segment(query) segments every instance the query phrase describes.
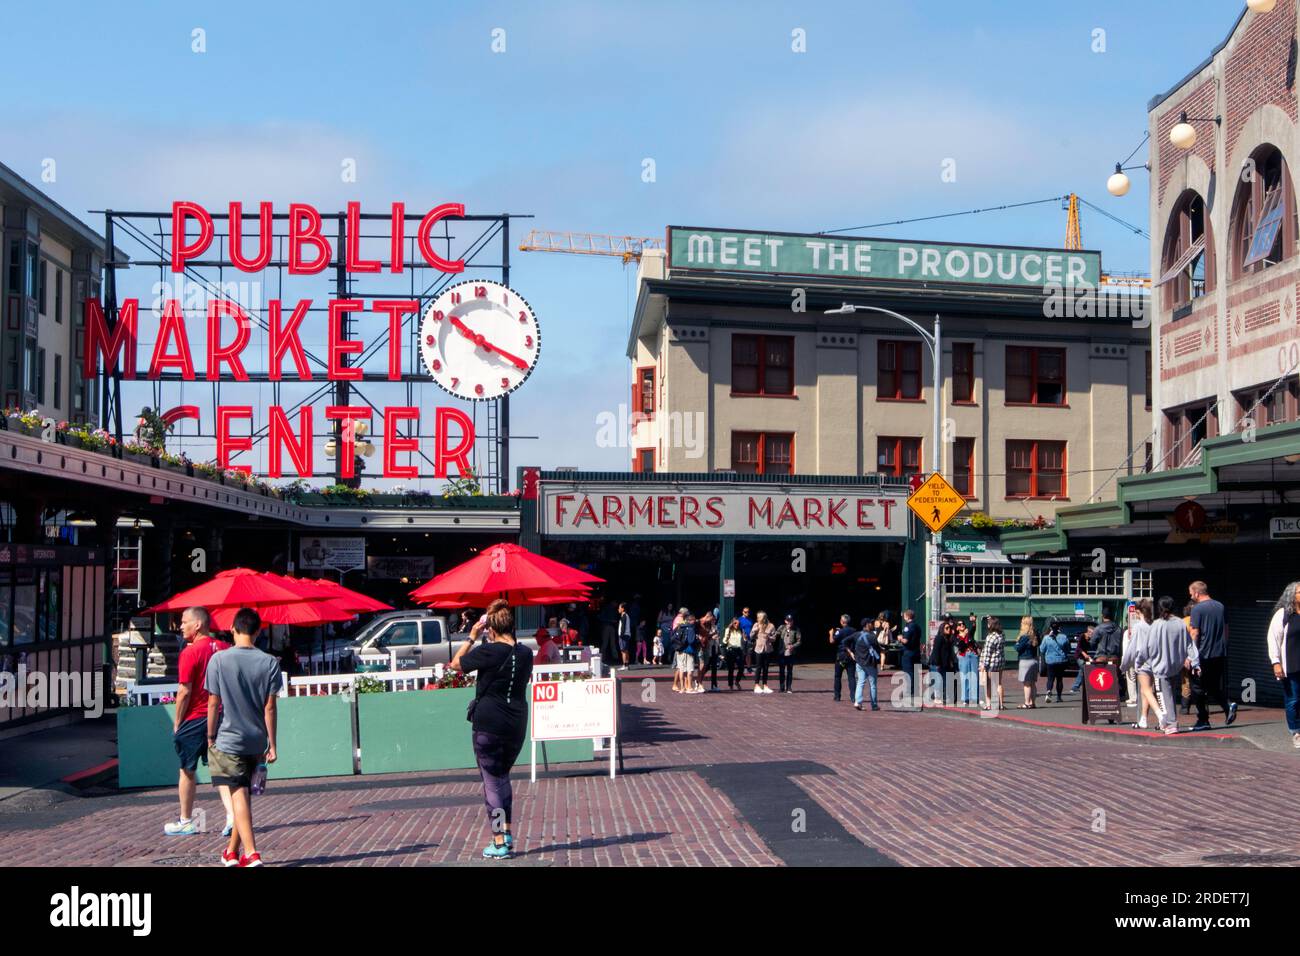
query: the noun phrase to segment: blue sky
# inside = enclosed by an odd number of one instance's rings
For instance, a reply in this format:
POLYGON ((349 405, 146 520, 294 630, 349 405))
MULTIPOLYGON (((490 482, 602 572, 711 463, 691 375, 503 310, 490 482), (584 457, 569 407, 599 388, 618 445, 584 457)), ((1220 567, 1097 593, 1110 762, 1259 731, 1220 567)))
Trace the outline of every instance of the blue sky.
MULTIPOLYGON (((1145 229, 1147 175, 1137 170, 1127 198, 1109 197, 1104 178, 1144 135, 1146 102, 1195 67, 1229 31, 1241 5, 1220 0, 1066 3, 1021 2, 691 3, 246 3, 52 3, 16 5, 4 15, 10 78, 33 77, 34 84, 0 84, 0 161, 39 184, 42 159, 57 160, 57 179, 42 188, 98 228, 90 208, 165 208, 182 197, 220 207, 232 200, 308 201, 333 210, 354 199, 379 212, 396 199, 419 211, 444 201, 463 201, 470 211, 532 213, 539 228, 659 236, 668 223, 816 231, 1063 195, 1072 191, 1145 229), (344 157, 357 160, 357 182, 343 183, 338 173, 344 157), (956 160, 956 182, 940 181, 943 160, 956 160), (206 53, 192 52, 193 29, 206 30, 206 53), (807 53, 791 52, 794 29, 805 30, 807 53), (492 52, 493 29, 505 30, 505 53, 492 52), (1105 53, 1092 52, 1096 28, 1105 30, 1105 53), (646 158, 655 160, 655 182, 641 179, 646 158)), ((597 447, 595 415, 627 401, 630 374, 624 353, 632 300, 632 270, 611 259, 515 253, 512 282, 538 312, 547 347, 538 369, 513 401, 514 433, 541 437, 514 443, 513 463, 625 469, 629 450, 597 447)), ((1050 205, 868 231, 889 237, 1058 246, 1063 242, 1065 213, 1050 205)), ((1147 271, 1147 241, 1084 209, 1084 246, 1101 249, 1106 269, 1147 271)))

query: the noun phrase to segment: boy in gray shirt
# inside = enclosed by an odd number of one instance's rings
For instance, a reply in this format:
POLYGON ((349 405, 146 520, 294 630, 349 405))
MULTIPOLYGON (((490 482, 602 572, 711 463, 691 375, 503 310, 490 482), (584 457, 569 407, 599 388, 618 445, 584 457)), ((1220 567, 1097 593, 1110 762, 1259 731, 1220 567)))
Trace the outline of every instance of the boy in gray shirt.
POLYGON ((235 615, 232 627, 234 645, 222 653, 230 656, 221 660, 215 654, 208 667, 204 684, 208 693, 208 753, 213 785, 229 786, 236 825, 221 859, 224 866, 262 866, 262 861, 256 850, 252 825, 250 788, 253 774, 263 760, 269 764, 276 760, 276 701, 281 682, 279 660, 256 648, 253 642, 262 625, 259 616, 252 609, 242 608, 235 615))
POLYGON ((1136 667, 1149 671, 1164 701, 1165 708, 1161 720, 1163 733, 1174 734, 1178 732, 1176 709, 1173 705, 1173 683, 1185 665, 1195 673, 1199 673, 1199 659, 1196 646, 1181 618, 1175 614, 1173 598, 1165 596, 1158 599, 1158 616, 1135 653, 1136 667))

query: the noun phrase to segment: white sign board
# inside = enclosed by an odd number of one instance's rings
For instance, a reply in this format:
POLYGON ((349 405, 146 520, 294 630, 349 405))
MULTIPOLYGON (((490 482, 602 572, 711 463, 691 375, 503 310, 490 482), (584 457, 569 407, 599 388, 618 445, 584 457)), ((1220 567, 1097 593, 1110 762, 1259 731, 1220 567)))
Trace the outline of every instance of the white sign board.
POLYGON ((902 540, 907 532, 906 487, 886 488, 875 486, 788 486, 741 482, 730 483, 618 483, 541 481, 539 495, 539 531, 545 536, 702 536, 875 538, 902 540))
POLYGON ((319 537, 305 536, 300 539, 300 570, 326 570, 347 571, 364 568, 366 564, 364 537, 319 537))
POLYGON ((723 596, 726 597, 732 598, 736 597, 735 579, 724 579, 723 584, 723 596))
POLYGON ((531 685, 531 731, 534 741, 579 739, 616 736, 616 691, 614 678, 571 681, 538 681, 531 685))
POLYGON ((1270 520, 1270 539, 1293 539, 1300 538, 1300 517, 1275 517, 1270 520))

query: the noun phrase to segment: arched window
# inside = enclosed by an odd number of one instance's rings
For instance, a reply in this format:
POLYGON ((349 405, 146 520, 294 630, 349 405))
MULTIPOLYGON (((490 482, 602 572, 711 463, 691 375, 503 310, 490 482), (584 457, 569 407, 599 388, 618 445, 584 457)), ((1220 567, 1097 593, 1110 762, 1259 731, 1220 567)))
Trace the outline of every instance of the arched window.
POLYGON ((1189 306, 1192 301, 1213 290, 1215 271, 1214 244, 1204 200, 1197 192, 1188 189, 1180 197, 1171 215, 1166 231, 1161 264, 1162 272, 1158 283, 1163 289, 1165 308, 1177 309, 1189 306))
POLYGON ((1239 277, 1256 273, 1278 263, 1294 254, 1297 240, 1296 205, 1288 167, 1280 151, 1275 146, 1263 145, 1255 151, 1244 169, 1234 202, 1231 219, 1231 258, 1234 276, 1239 277))

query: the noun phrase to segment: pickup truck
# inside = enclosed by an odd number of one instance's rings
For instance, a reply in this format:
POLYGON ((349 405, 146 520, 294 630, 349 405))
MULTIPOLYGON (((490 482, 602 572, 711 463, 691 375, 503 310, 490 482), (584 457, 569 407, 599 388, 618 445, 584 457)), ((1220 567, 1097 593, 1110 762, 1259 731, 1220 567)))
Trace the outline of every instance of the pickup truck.
MULTIPOLYGON (((447 617, 420 610, 407 610, 380 614, 364 626, 343 652, 341 663, 346 670, 353 670, 361 666, 374 667, 381 664, 385 670, 390 662, 390 651, 395 651, 399 669, 432 667, 437 663, 448 664, 461 643, 469 637, 467 633, 449 634, 450 622, 447 617)), ((536 652, 536 639, 530 636, 522 639, 523 644, 536 652)))

